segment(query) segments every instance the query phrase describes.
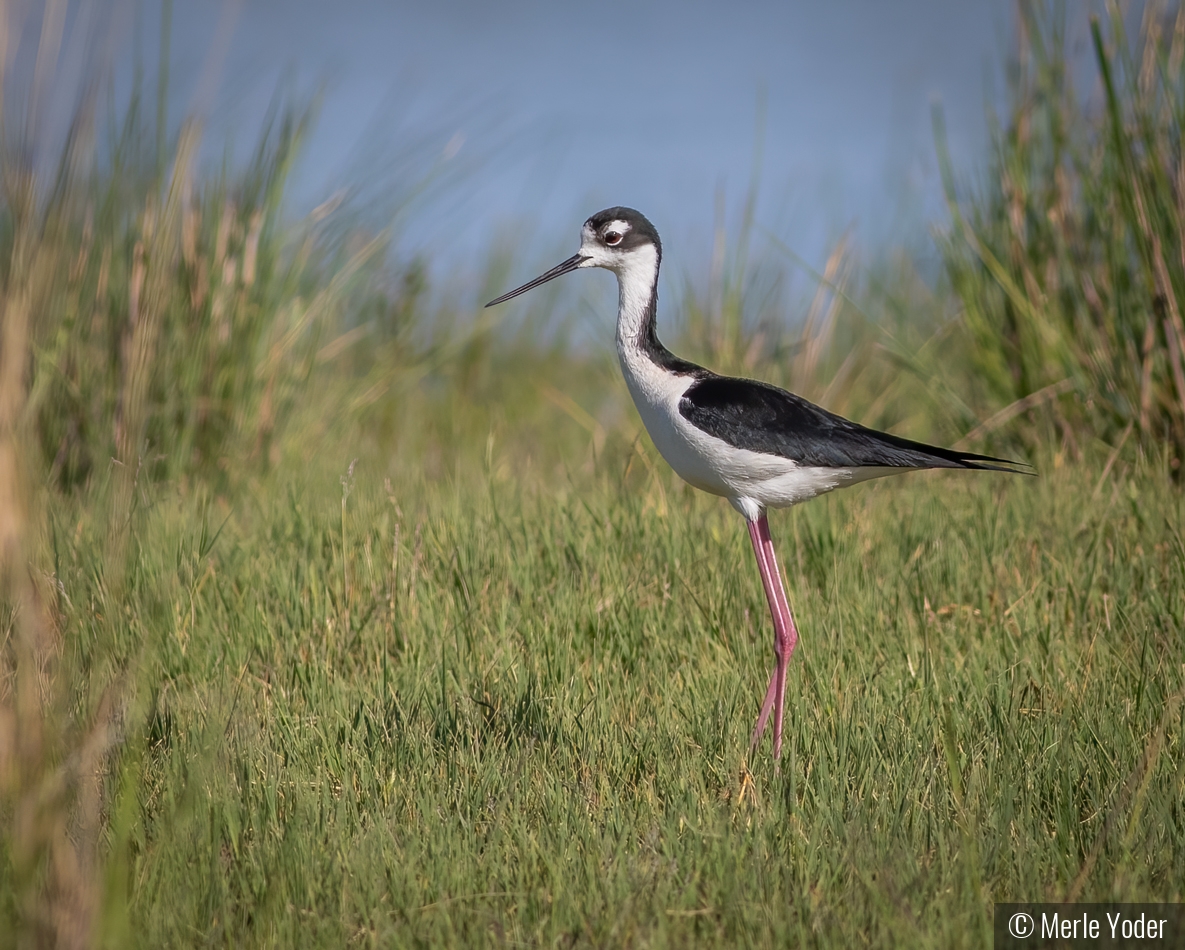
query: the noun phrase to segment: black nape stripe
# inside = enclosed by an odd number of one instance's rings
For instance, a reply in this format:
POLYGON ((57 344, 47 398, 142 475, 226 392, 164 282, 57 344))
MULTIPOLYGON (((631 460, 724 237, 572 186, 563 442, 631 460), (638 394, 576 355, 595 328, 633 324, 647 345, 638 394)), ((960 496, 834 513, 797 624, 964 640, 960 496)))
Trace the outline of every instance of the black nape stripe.
POLYGON ((698 365, 675 355, 661 343, 657 335, 657 282, 661 264, 662 250, 660 238, 652 223, 643 215, 634 209, 622 206, 602 210, 589 218, 586 223, 599 233, 609 222, 620 221, 629 225, 620 247, 627 249, 638 247, 648 243, 654 245, 657 255, 657 264, 654 284, 651 288, 638 338, 633 342, 647 359, 664 370, 676 375, 701 377, 709 375, 709 371, 698 365))
POLYGON ((651 290, 650 297, 637 343, 638 347, 650 361, 670 373, 681 376, 704 377, 712 375, 708 370, 692 362, 677 356, 664 346, 658 338, 656 329, 657 299, 657 271, 655 285, 651 290))

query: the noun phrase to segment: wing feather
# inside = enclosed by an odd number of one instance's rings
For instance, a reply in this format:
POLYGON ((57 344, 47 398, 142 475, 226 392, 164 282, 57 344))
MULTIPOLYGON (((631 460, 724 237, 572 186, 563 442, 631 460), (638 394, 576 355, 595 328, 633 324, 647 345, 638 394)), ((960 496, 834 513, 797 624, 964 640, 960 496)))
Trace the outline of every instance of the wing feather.
POLYGON ((694 426, 734 447, 791 459, 802 465, 838 468, 875 466, 909 468, 962 468, 1017 472, 1015 461, 938 447, 906 439, 860 425, 828 411, 788 391, 762 382, 714 375, 695 382, 680 399, 679 413, 694 426))

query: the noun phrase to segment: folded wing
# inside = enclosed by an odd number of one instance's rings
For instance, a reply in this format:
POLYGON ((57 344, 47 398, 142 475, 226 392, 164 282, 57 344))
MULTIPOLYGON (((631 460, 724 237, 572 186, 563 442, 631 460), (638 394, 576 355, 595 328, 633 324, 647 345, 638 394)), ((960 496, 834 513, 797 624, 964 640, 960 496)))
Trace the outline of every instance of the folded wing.
POLYGON ((845 468, 873 466, 908 468, 958 468, 1018 472, 1018 464, 1009 460, 928 445, 865 427, 825 410, 792 393, 762 382, 714 375, 697 381, 684 393, 679 405, 680 414, 695 427, 737 448, 787 458, 806 466, 845 468))

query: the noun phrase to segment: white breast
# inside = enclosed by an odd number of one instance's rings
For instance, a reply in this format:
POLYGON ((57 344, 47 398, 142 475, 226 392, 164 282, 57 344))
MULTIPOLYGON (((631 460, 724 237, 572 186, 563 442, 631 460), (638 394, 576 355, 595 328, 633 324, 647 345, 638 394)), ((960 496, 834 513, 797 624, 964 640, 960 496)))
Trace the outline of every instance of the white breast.
POLYGON ((651 438, 666 461, 682 478, 696 488, 720 495, 729 495, 728 485, 722 480, 717 455, 711 442, 727 447, 719 440, 710 437, 691 426, 679 413, 678 404, 687 388, 695 381, 692 377, 675 375, 660 368, 639 351, 627 351, 618 341, 619 358, 626 383, 641 418, 651 438))

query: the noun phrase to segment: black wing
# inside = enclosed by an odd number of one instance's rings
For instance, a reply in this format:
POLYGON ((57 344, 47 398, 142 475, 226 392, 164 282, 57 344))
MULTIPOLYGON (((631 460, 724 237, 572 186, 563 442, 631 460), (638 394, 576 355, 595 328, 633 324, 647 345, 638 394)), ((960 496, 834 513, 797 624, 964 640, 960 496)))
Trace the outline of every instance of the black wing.
POLYGON ((832 468, 873 467, 985 469, 1016 472, 1014 461, 936 447, 861 426, 825 410, 792 393, 762 382, 712 375, 693 384, 682 396, 678 407, 682 416, 701 430, 738 448, 791 459, 803 465, 832 468))

